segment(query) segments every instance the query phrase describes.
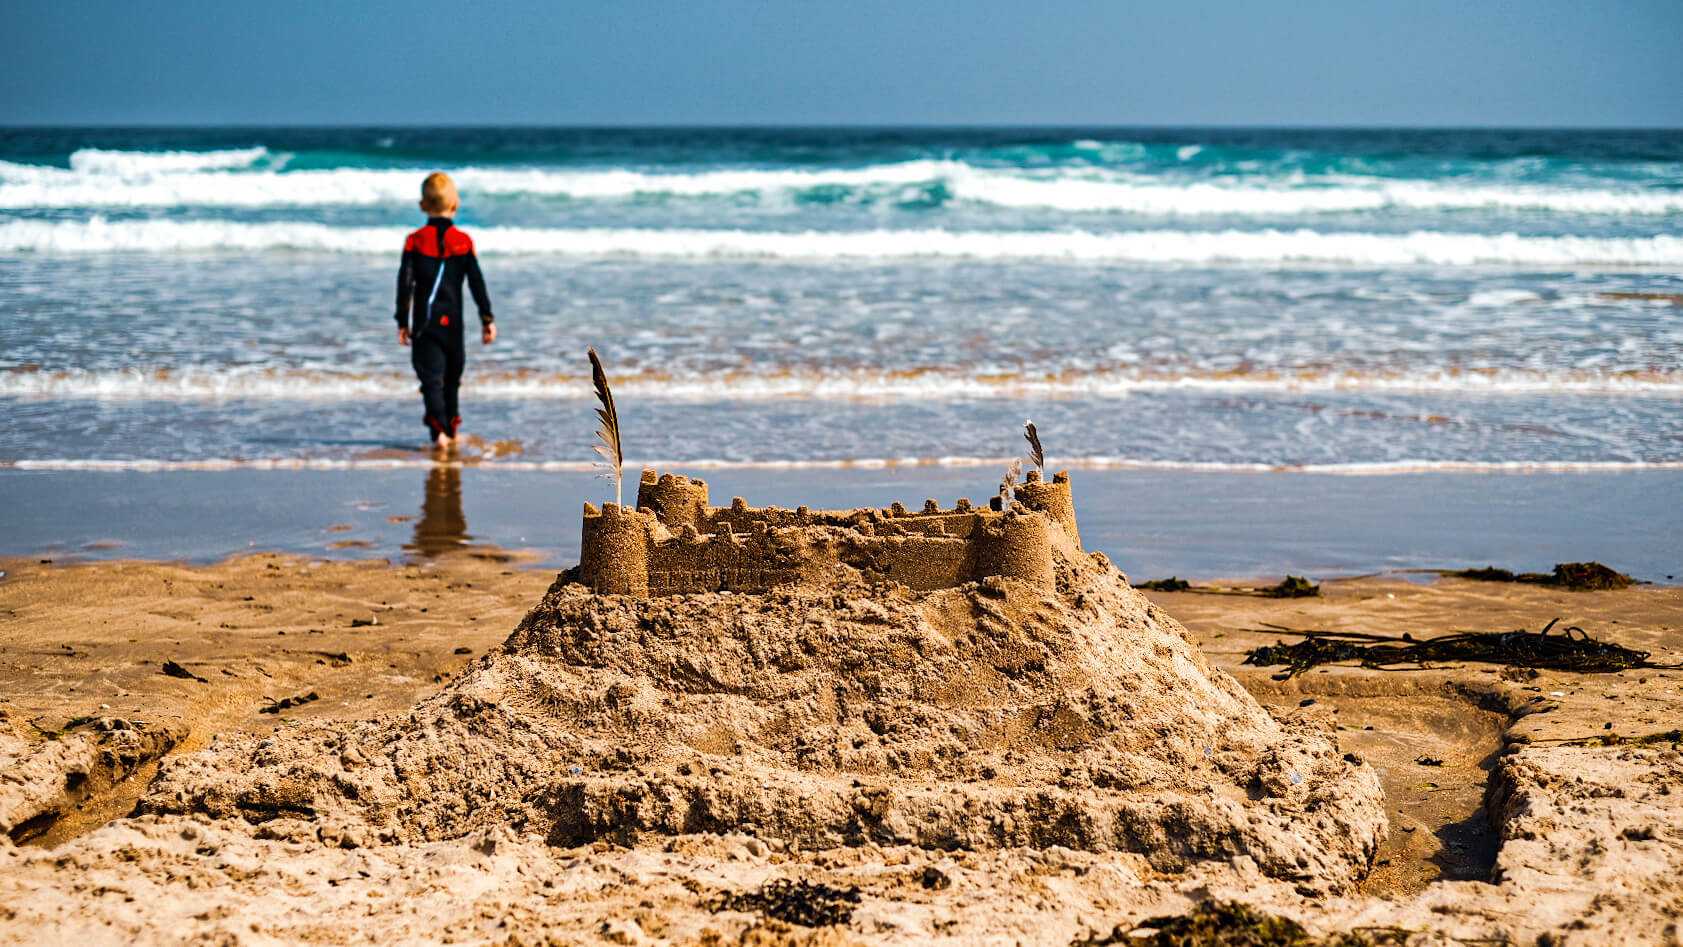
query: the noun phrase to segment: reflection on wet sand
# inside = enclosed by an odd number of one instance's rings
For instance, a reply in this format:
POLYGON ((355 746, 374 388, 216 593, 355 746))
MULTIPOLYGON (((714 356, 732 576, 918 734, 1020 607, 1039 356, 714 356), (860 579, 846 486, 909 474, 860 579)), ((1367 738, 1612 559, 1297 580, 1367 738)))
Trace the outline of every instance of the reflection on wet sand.
POLYGON ((461 468, 454 465, 442 464, 433 467, 428 471, 420 516, 415 525, 412 540, 403 547, 411 559, 423 559, 432 558, 461 547, 472 537, 467 534, 462 505, 461 468))

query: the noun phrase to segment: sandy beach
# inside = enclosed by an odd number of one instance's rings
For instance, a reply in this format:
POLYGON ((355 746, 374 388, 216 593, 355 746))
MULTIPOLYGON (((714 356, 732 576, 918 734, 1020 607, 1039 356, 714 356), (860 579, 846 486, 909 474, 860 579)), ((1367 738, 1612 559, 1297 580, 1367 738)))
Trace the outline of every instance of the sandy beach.
POLYGON ((6 741, 0 812, 11 841, 0 856, 0 938, 13 943, 1112 943, 1146 920, 1231 901, 1298 921, 1316 936, 1345 932, 1389 943, 1677 944, 1683 909, 1682 765, 1674 729, 1683 717, 1683 670, 1587 674, 1467 664, 1375 670, 1340 663, 1287 680, 1241 661, 1275 626, 1425 637, 1455 631, 1537 630, 1555 618, 1670 663, 1683 662, 1683 592, 1671 585, 1584 592, 1409 574, 1322 581, 1318 598, 1133 591, 1105 559, 1060 551, 1057 596, 976 582, 951 592, 897 592, 839 577, 831 590, 653 600, 628 612, 519 555, 453 542, 413 561, 334 561, 265 552, 200 566, 124 560, 65 565, 16 558, 0 563, 0 708, 6 741), (1116 798, 1185 833, 1180 843, 1103 843, 1116 798), (830 629, 818 652, 788 636, 818 614, 830 629), (993 695, 951 699, 929 672, 993 695), (1199 741, 1206 717, 1224 734, 1214 756, 1199 741), (1140 703, 1107 724, 1103 701, 1132 698, 1140 703), (809 686, 835 706, 788 703, 809 686))
POLYGON ((519 558, 492 550, 472 550, 423 565, 395 565, 385 561, 327 562, 260 553, 205 567, 129 560, 67 567, 16 558, 3 562, 4 665, 0 667, 0 707, 8 727, 8 757, 20 773, 37 747, 87 772, 77 786, 23 787, 8 780, 8 829, 14 837, 51 845, 131 809, 164 753, 197 750, 218 732, 261 732, 315 717, 350 719, 402 710, 502 639, 554 575, 518 569, 519 558), (123 730, 141 735, 140 749, 109 761, 100 750, 112 733, 100 720, 126 720, 123 730))
POLYGON ((1391 4, 965 3, 554 4, 8 4, 0 129, 0 947, 475 945, 486 947, 1683 947, 1683 95, 1683 3, 1391 4))

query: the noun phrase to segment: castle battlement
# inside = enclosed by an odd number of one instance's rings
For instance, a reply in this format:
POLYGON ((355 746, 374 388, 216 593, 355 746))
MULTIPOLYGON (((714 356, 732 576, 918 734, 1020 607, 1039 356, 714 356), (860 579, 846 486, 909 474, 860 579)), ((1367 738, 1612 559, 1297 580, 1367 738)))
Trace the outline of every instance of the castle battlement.
POLYGON ((640 479, 636 508, 584 505, 579 579, 599 593, 661 595, 717 591, 762 592, 780 585, 822 582, 843 565, 920 590, 946 588, 992 576, 1006 576, 1050 588, 1054 585, 1052 550, 1056 530, 1064 541, 1080 544, 1068 472, 1060 472, 1047 482, 1034 470, 1015 488, 1009 504, 996 496, 983 508, 961 498, 947 511, 931 498, 916 512, 897 502, 885 509, 837 511, 751 507, 740 496, 728 507, 712 507, 704 480, 645 469, 640 479))

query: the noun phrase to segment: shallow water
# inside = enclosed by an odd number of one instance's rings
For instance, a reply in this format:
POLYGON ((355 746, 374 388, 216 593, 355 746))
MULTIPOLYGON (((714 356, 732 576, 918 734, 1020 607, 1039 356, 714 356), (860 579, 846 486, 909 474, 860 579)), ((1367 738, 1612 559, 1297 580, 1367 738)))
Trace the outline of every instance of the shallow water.
POLYGON ((1683 132, 1331 131, 1187 129, 769 130, 69 129, 0 131, 0 411, 0 462, 50 468, 263 465, 381 466, 422 438, 413 378, 389 322, 394 264, 422 172, 444 167, 458 178, 504 334, 491 349, 472 344, 463 404, 468 429, 490 441, 519 441, 524 464, 587 464, 593 424, 584 348, 603 352, 625 416, 627 454, 639 462, 866 464, 896 459, 1005 458, 1019 452, 1021 420, 1033 417, 1058 464, 1369 470, 1666 467, 1683 464, 1683 132))
MULTIPOLYGON (((1683 574, 1682 471, 1477 474, 1423 473, 1369 477, 1298 473, 1172 471, 1076 471, 1072 478, 1084 547, 1107 554, 1130 578, 1277 578, 1287 572, 1319 578, 1400 569, 1500 567, 1548 572, 1556 562, 1599 560, 1643 580, 1672 584, 1683 574)), ((487 466, 376 470, 64 471, 0 470, 0 490, 8 499, 0 555, 37 555, 61 561, 130 557, 208 562, 255 548, 334 558, 383 557, 421 561, 462 546, 488 545, 529 551, 556 569, 577 561, 582 504, 613 500, 613 485, 584 472, 511 470, 487 466)), ((960 496, 979 502, 995 490, 1000 474, 995 468, 889 467, 874 470, 702 470, 716 506, 741 495, 752 504, 824 508, 885 507, 897 500, 915 508, 930 497, 949 509, 960 496)))

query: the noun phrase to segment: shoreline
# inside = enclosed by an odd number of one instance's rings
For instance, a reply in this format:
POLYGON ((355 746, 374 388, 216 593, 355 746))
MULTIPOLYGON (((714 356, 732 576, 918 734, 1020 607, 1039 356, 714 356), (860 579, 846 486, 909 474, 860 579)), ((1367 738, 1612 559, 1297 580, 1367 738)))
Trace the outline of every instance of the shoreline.
MULTIPOLYGON (((1598 560, 1641 581, 1667 585, 1683 572, 1683 471, 1433 473, 1360 476, 1288 472, 1087 471, 1074 473, 1075 500, 1087 542, 1134 579, 1341 576, 1419 569, 1503 568, 1546 572, 1557 562, 1598 560)), ((13 497, 0 555, 71 562, 132 559, 205 564, 260 550, 336 561, 375 558, 410 560, 480 545, 521 552, 550 569, 577 561, 580 508, 611 493, 611 485, 590 472, 504 470, 492 465, 430 465, 396 470, 137 472, 0 470, 0 484, 13 497)), ((983 499, 995 489, 1000 471, 987 467, 895 467, 800 471, 686 468, 703 472, 717 503, 741 495, 757 505, 882 508, 931 496, 948 505, 959 496, 983 499)))

